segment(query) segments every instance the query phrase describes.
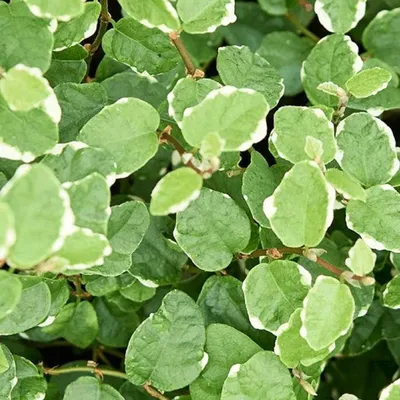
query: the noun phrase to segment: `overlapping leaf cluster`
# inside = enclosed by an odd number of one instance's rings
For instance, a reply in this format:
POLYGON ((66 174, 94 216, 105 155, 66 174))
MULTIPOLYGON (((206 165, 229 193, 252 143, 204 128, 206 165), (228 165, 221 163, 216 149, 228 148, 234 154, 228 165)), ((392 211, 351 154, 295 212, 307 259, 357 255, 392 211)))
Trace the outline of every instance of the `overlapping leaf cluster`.
POLYGON ((400 193, 399 152, 386 117, 400 108, 400 5, 399 1, 349 0, 273 0, 245 1, 225 0, 120 0, 113 5, 106 0, 16 0, 0 3, 0 258, 0 399, 81 399, 304 400, 318 394, 321 399, 368 399, 394 400, 400 398, 400 193), (71 347, 68 364, 52 369, 46 347, 71 347), (366 372, 357 382, 352 375, 359 368, 366 372), (321 38, 307 28, 310 23, 321 38), (369 368, 372 359, 380 366, 369 368))

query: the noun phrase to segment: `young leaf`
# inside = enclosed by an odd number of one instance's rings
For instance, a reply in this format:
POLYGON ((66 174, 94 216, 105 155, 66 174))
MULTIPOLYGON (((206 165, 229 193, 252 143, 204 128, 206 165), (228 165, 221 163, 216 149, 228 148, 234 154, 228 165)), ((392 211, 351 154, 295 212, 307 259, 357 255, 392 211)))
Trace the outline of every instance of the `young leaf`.
POLYGON ((48 257, 62 246, 65 238, 73 231, 74 218, 70 206, 69 197, 48 167, 38 164, 31 166, 24 165, 19 168, 12 179, 3 188, 0 194, 1 200, 8 204, 14 215, 17 240, 11 250, 7 261, 10 265, 24 269, 31 268, 48 257))
POLYGON ((155 187, 151 195, 152 197, 150 208, 150 212, 154 215, 164 215, 173 214, 184 211, 190 204, 193 201, 199 197, 203 182, 202 177, 196 172, 190 168, 183 167, 171 172, 161 179, 155 187))
POLYGON ((46 0, 24 0, 27 5, 32 13, 33 14, 38 17, 47 19, 51 19, 55 18, 61 21, 69 21, 73 18, 80 15, 84 12, 84 3, 80 0, 53 0, 50 2, 46 0))
POLYGON ((347 333, 351 327, 355 308, 354 300, 349 288, 344 284, 340 283, 337 279, 325 276, 319 276, 314 285, 304 300, 303 307, 301 314, 302 326, 300 330, 300 334, 307 342, 310 347, 316 351, 321 350, 333 344, 339 338, 347 333))
POLYGON ((366 201, 366 196, 365 191, 359 183, 353 178, 345 172, 338 169, 333 168, 327 170, 325 176, 327 180, 335 189, 338 193, 348 200, 357 200, 366 201))
POLYGON ((391 72, 381 68, 377 67, 361 71, 346 82, 346 87, 349 93, 357 98, 363 98, 375 95, 380 91, 386 88, 392 77, 391 72))
POLYGON ((356 179, 362 184, 368 187, 388 182, 399 169, 399 162, 397 158, 395 140, 391 129, 382 121, 366 113, 354 113, 339 123, 336 134, 338 149, 336 155, 336 159, 344 171, 356 179), (370 156, 374 153, 374 157, 370 156))
POLYGON ((392 385, 387 386, 381 393, 379 400, 396 400, 400 395, 400 379, 399 379, 395 381, 391 384, 392 385))
POLYGON ((255 54, 246 46, 219 47, 217 61, 217 69, 222 80, 225 84, 241 88, 250 88, 263 94, 270 108, 275 107, 282 96, 284 91, 283 79, 279 75, 277 71, 263 58, 257 54, 255 54))
POLYGON ((349 256, 345 262, 347 267, 348 267, 357 275, 363 276, 369 274, 374 268, 376 260, 376 255, 370 248, 362 239, 358 239, 353 247, 349 251, 349 256))
POLYGON ((346 33, 355 27, 360 20, 364 17, 366 8, 366 0, 321 0, 317 0, 315 3, 315 10, 320 22, 329 32, 346 33))
POLYGON ((129 16, 134 18, 140 22, 140 23, 149 28, 157 28, 164 32, 168 33, 174 31, 178 31, 180 28, 180 23, 178 15, 175 9, 172 5, 169 0, 118 0, 124 10, 129 16))
POLYGON ((22 285, 19 279, 15 276, 4 271, 0 271, 0 320, 1 320, 12 312, 20 301, 22 289, 22 285))
POLYGON ((397 275, 389 282, 384 292, 383 293, 383 304, 387 307, 389 307, 395 309, 399 309, 400 307, 400 275, 397 275))
POLYGON ((267 330, 274 334, 276 334, 282 324, 287 323, 291 315, 297 308, 301 307, 303 300, 306 296, 311 286, 311 275, 301 266, 295 262, 278 260, 274 261, 269 264, 260 264, 252 269, 247 276, 243 284, 243 289, 250 321, 254 328, 267 330))
POLYGON ((5 203, 0 203, 0 259, 5 260, 8 255, 10 249, 14 244, 16 240, 15 220, 11 208, 5 203))
POLYGON ((311 102, 316 105, 321 104, 332 107, 337 107, 338 103, 338 99, 322 92, 318 88, 319 84, 326 82, 332 82, 340 87, 344 87, 346 82, 354 75, 361 70, 363 64, 361 59, 358 55, 358 48, 356 44, 351 41, 350 37, 339 34, 334 34, 325 37, 318 42, 304 62, 302 68, 302 82, 307 95, 311 102), (320 67, 324 64, 324 68, 320 67))
POLYGON ((237 18, 235 14, 235 0, 205 0, 193 3, 191 0, 178 0, 177 4, 177 8, 179 16, 183 22, 183 30, 188 33, 197 34, 201 34, 209 32, 213 32, 220 26, 226 26, 235 22, 237 18))
POLYGON ((208 362, 201 374, 190 386, 190 392, 193 400, 219 400, 221 397, 222 388, 225 380, 228 376, 231 367, 235 364, 241 364, 247 362, 252 356, 261 351, 260 347, 245 335, 228 325, 218 324, 210 324, 206 330, 206 338, 205 351, 208 355, 208 362))
POLYGON ((327 164, 334 159, 336 151, 336 145, 334 135, 334 126, 326 117, 322 110, 303 107, 287 106, 279 109, 274 116, 274 129, 271 136, 271 140, 279 156, 293 163, 296 163, 305 160, 309 160, 310 156, 306 153, 305 149, 307 138, 310 136, 322 142, 323 150, 322 161, 327 164))
POLYGON ((200 310, 193 300, 186 294, 180 291, 174 290, 166 295, 159 310, 144 321, 134 333, 127 348, 125 364, 126 371, 130 381, 137 385, 149 384, 164 392, 183 388, 197 378, 207 362, 207 357, 204 352, 205 336, 204 322, 200 310), (152 338, 151 346, 146 338, 152 338), (164 343, 168 343, 167 348, 164 343))
POLYGON ((185 110, 182 125, 182 132, 185 139, 189 144, 195 147, 200 147, 203 140, 211 133, 215 133, 219 135, 221 139, 225 141, 224 146, 224 151, 244 151, 251 147, 252 144, 261 141, 266 135, 266 123, 265 118, 270 108, 261 94, 253 90, 247 89, 238 89, 231 86, 224 87, 210 92, 200 104, 185 110))
POLYGON ((246 214, 228 195, 208 189, 203 189, 198 199, 192 202, 186 210, 177 214, 176 225, 174 232, 174 236, 180 246, 199 268, 206 271, 218 271, 228 266, 232 260, 234 254, 245 248, 250 239, 250 222, 246 214))
POLYGON ((264 212, 271 224, 273 230, 285 246, 294 247, 308 246, 313 247, 317 246, 323 238, 327 229, 330 225, 333 219, 333 211, 335 196, 334 189, 329 185, 317 164, 311 161, 302 161, 294 166, 284 177, 281 183, 275 191, 273 195, 267 198, 264 203, 264 212), (296 228, 294 231, 287 223, 288 219, 296 228))
POLYGON ((82 129, 79 135, 78 139, 92 146, 101 148, 108 151, 117 164, 117 178, 126 177, 143 166, 146 162, 154 156, 157 151, 158 145, 158 138, 155 132, 158 127, 160 122, 160 118, 158 113, 153 107, 141 100, 132 98, 122 98, 114 104, 106 107, 98 114, 91 119, 82 129))
POLYGON ((229 374, 223 386, 221 400, 232 400, 236 399, 249 400, 258 398, 266 400, 286 400, 296 398, 293 389, 291 377, 289 372, 276 355, 269 351, 260 351, 243 364, 236 364, 231 367, 229 374))
POLYGON ((80 377, 68 385, 65 391, 64 395, 63 400, 75 400, 78 398, 83 398, 86 400, 125 400, 118 391, 111 386, 103 383, 99 380, 93 377, 86 376, 84 377, 80 377))

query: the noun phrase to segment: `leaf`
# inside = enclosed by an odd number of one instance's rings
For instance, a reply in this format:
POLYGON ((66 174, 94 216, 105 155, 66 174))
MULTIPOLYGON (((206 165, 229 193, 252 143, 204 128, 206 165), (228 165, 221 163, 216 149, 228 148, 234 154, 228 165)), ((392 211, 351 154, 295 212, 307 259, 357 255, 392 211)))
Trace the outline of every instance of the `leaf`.
POLYGON ((0 349, 4 355, 3 362, 2 367, 3 365, 3 370, 0 374, 0 396, 7 400, 11 398, 11 394, 12 390, 15 385, 16 377, 16 367, 14 359, 12 354, 9 350, 4 344, 0 344, 0 349))
POLYGON ((243 176, 242 191, 244 197, 249 207, 253 217, 262 227, 270 227, 269 221, 263 211, 263 203, 266 197, 269 197, 277 187, 277 183, 275 175, 261 154, 254 150, 251 154, 251 163, 247 168, 243 176))
MULTIPOLYGON (((53 51, 60 51, 80 43, 84 39, 91 37, 95 33, 97 26, 97 22, 101 9, 100 3, 96 1, 97 2, 84 3, 83 13, 70 20, 67 22, 59 22, 55 33, 54 34, 54 47, 53 51)), ((28 2, 33 0, 24 0, 28 2)))
POLYGON ((300 334, 307 342, 310 347, 315 350, 321 350, 331 345, 339 338, 347 333, 351 327, 355 308, 354 300, 348 287, 334 278, 323 276, 319 276, 314 285, 304 300, 301 314, 302 326, 300 330, 300 334))
POLYGON ((400 379, 394 381, 391 385, 387 386, 381 393, 379 400, 396 400, 396 399, 400 394, 400 379))
POLYGON ((13 312, 13 311, 20 301, 22 289, 22 285, 17 277, 4 271, 0 271, 0 321, 9 314, 13 312))
POLYGON ((203 189, 198 199, 192 202, 186 210, 177 214, 176 224, 174 236, 180 246, 185 252, 200 269, 207 271, 218 271, 228 266, 232 260, 233 255, 245 248, 250 239, 250 224, 246 214, 229 196, 209 189, 203 189))
POLYGON ((152 199, 150 205, 150 212, 154 215, 164 215, 173 214, 184 211, 190 204, 193 201, 199 197, 203 182, 202 177, 191 168, 184 167, 173 171, 168 174, 159 181, 153 190, 152 195, 152 199))
POLYGON ((321 104, 332 107, 337 107, 338 103, 338 99, 318 90, 319 83, 327 82, 332 82, 340 87, 344 87, 346 82, 354 75, 361 70, 363 64, 361 59, 358 55, 358 46, 347 36, 339 34, 334 34, 325 37, 316 44, 303 64, 301 73, 302 81, 307 96, 314 105, 321 104), (320 65, 324 65, 323 69, 320 65))
POLYGON ((391 129, 382 121, 365 113, 354 113, 339 123, 336 133, 338 149, 336 159, 343 170, 356 179, 362 184, 368 187, 388 182, 399 169, 399 162, 397 158, 395 147, 395 140, 391 129), (372 159, 370 154, 375 154, 372 159))
POLYGON ((199 308, 189 296, 182 292, 174 290, 166 295, 159 310, 144 321, 133 334, 128 346, 125 363, 126 372, 131 382, 137 385, 149 384, 162 391, 170 391, 185 387, 198 377, 206 363, 207 359, 204 353, 205 331, 203 319, 199 308), (152 338, 151 344, 145 338, 152 338), (168 343, 167 348, 164 343, 168 343))
POLYGON ((164 32, 168 33, 174 31, 178 31, 180 28, 180 23, 178 15, 175 9, 172 5, 169 0, 118 0, 124 10, 131 17, 135 19, 148 28, 157 28, 164 32))
POLYGON ((20 299, 13 311, 0 321, 0 335, 5 336, 21 333, 36 326, 46 319, 50 310, 51 304, 51 294, 47 285, 43 282, 39 282, 33 277, 21 277, 20 280, 22 284, 22 290, 20 299))
POLYGON ((59 126, 61 142, 69 142, 76 139, 82 127, 105 106, 108 102, 106 90, 98 83, 81 84, 67 83, 58 86, 55 90, 58 100, 62 110, 62 118, 59 126))
POLYGON ((314 247, 320 243, 324 236, 333 219, 333 209, 335 197, 334 189, 329 185, 317 164, 311 161, 302 161, 294 166, 284 177, 272 196, 268 197, 264 203, 264 213, 268 218, 274 232, 286 247, 299 247, 303 246, 314 247), (292 230, 290 226, 296 226, 296 230, 292 230), (291 221, 291 225, 286 224, 289 219, 291 221))
POLYGON ((85 273, 106 276, 118 276, 130 268, 132 263, 131 256, 141 244, 150 223, 149 215, 146 207, 143 203, 136 201, 131 201, 111 208, 111 215, 108 224, 108 230, 107 237, 112 248, 112 254, 104 260, 103 265, 91 269, 85 273))
POLYGON ((101 148, 108 151, 117 164, 117 177, 120 178, 128 176, 141 167, 150 159, 154 156, 157 151, 158 145, 158 138, 155 132, 158 127, 160 122, 160 118, 158 113, 153 107, 141 100, 132 98, 122 98, 114 104, 106 107, 89 121, 82 129, 78 137, 78 139, 92 146, 101 148))
POLYGON ((349 251, 349 256, 346 260, 346 265, 353 272, 357 275, 363 276, 369 274, 374 268, 376 260, 376 255, 368 246, 362 239, 358 239, 353 247, 349 251))
POLYGON ((287 13, 287 9, 286 2, 285 0, 260 0, 258 1, 262 9, 269 14, 274 15, 283 15, 287 13))
POLYGON ((89 376, 85 376, 77 379, 68 385, 65 391, 64 395, 63 400, 75 400, 80 397, 84 398, 86 400, 123 400, 124 398, 120 395, 118 391, 111 386, 103 383, 97 379, 89 376))
POLYGON ((174 119, 179 127, 182 127, 182 122, 185 110, 195 106, 202 102, 207 95, 213 90, 223 87, 218 82, 209 79, 196 80, 190 77, 180 79, 168 96, 168 101, 169 105, 168 112, 170 116, 174 119))
POLYGON ((0 25, 2 28, 2 34, 0 40, 0 65, 3 69, 7 70, 18 64, 22 63, 27 66, 39 68, 44 72, 49 68, 54 39, 47 21, 43 20, 32 15, 23 2, 15 2, 9 4, 2 2, 0 4, 0 25))
POLYGON ((364 17, 366 8, 366 0, 347 0, 343 1, 327 0, 317 0, 315 3, 315 11, 321 24, 330 32, 345 33, 354 28, 360 20, 364 17))
POLYGON ((125 64, 133 68, 139 72, 147 72, 152 75, 170 71, 176 67, 181 61, 178 53, 172 43, 170 43, 168 36, 158 30, 148 28, 131 18, 123 18, 116 23, 113 28, 106 33, 103 38, 102 44, 105 54, 121 63, 125 64))
POLYGON ((285 89, 284 94, 287 96, 293 96, 303 91, 300 74, 302 64, 310 52, 314 44, 310 39, 303 37, 299 37, 296 33, 286 31, 280 32, 273 32, 266 35, 262 41, 257 51, 258 54, 269 62, 277 71, 282 78, 285 89))
POLYGON ((383 293, 383 304, 387 307, 389 307, 395 309, 399 309, 400 307, 400 275, 396 275, 388 284, 384 292, 383 293))
POLYGON ((308 344, 306 340, 300 335, 300 331, 302 324, 300 316, 302 309, 300 308, 294 311, 290 317, 289 322, 282 325, 279 329, 274 351, 280 358, 281 361, 289 368, 294 368, 298 367, 300 363, 306 367, 323 360, 329 355, 330 351, 328 348, 322 349, 318 351, 313 350, 308 344))
POLYGON ((297 308, 301 307, 303 300, 306 296, 311 286, 311 277, 307 270, 295 262, 278 260, 267 264, 262 263, 252 269, 247 276, 243 284, 243 289, 246 302, 246 306, 252 326, 257 329, 265 329, 276 335, 280 327, 284 324, 288 322, 291 315, 297 308))
POLYGON ((98 297, 110 294, 123 288, 127 287, 133 283, 135 279, 128 271, 117 276, 113 277, 96 276, 84 275, 84 279, 85 287, 86 291, 93 295, 98 297))
POLYGON ((335 190, 347 200, 357 200, 366 201, 366 195, 364 190, 357 180, 356 180, 346 173, 338 169, 333 168, 327 170, 325 176, 327 180, 335 189, 335 190))
POLYGON ((362 37, 362 41, 365 48, 375 56, 395 69, 398 74, 400 71, 399 44, 395 39, 399 33, 400 26, 399 22, 400 18, 400 12, 399 8, 396 8, 390 11, 386 10, 380 11, 368 25, 364 31, 362 37))
POLYGON ((126 298, 134 302, 140 303, 148 300, 152 298, 156 293, 156 289, 145 286, 140 283, 139 280, 135 280, 131 285, 127 287, 120 290, 121 295, 126 298))
POLYGON ((259 352, 261 348, 244 334, 227 325, 219 324, 210 324, 206 330, 206 338, 205 351, 208 355, 208 362, 205 368, 197 379, 190 384, 190 392, 193 400, 220 400, 223 385, 232 365, 237 364, 244 363, 255 354, 259 352))
POLYGON ((3 188, 0 195, 2 201, 6 202, 14 214, 17 239, 7 259, 7 263, 12 266, 23 269, 31 268, 47 258, 61 247, 66 236, 70 234, 73 228, 74 218, 70 207, 68 194, 62 188, 50 169, 43 165, 37 164, 31 166, 26 165, 19 167, 13 178, 3 188))
POLYGON ((310 156, 306 153, 305 149, 307 142, 307 137, 315 138, 322 142, 323 148, 322 162, 328 163, 334 159, 336 151, 336 145, 334 135, 334 128, 333 123, 328 120, 322 110, 314 108, 291 106, 287 106, 279 109, 274 116, 274 129, 271 136, 271 140, 280 157, 294 163, 310 159, 310 156))
POLYGON ((248 149, 254 143, 261 141, 266 135, 266 125, 265 118, 269 110, 269 108, 264 98, 261 94, 249 89, 239 89, 229 86, 224 87, 210 92, 200 104, 185 110, 182 125, 182 132, 184 137, 188 144, 195 147, 201 147, 201 143, 208 134, 213 133, 218 134, 221 139, 225 141, 224 147, 224 151, 243 151, 248 149))
POLYGON ((346 394, 342 395, 339 399, 340 400, 359 400, 358 397, 355 396, 351 394, 346 394))
POLYGON ((268 351, 260 351, 243 364, 237 364, 233 365, 225 382, 222 391, 221 400, 233 400, 235 399, 248 400, 259 398, 267 400, 283 400, 294 399, 295 395, 293 391, 291 376, 285 366, 281 363, 276 355, 268 351), (265 374, 266 370, 270 373, 265 374))
POLYGON ((110 202, 110 191, 106 179, 101 175, 95 172, 80 180, 70 183, 65 183, 63 186, 68 193, 72 210, 75 216, 75 223, 78 227, 90 229, 95 233, 106 234, 108 221, 111 211, 109 206, 110 202))
POLYGON ((4 261, 7 257, 10 249, 14 244, 16 240, 16 236, 15 223, 14 216, 10 207, 5 203, 0 203, 0 259, 4 261))
POLYGON ((263 58, 257 54, 255 54, 246 46, 219 47, 217 61, 217 69, 222 80, 226 85, 230 85, 239 88, 249 88, 263 94, 270 108, 274 108, 283 94, 284 90, 283 80, 275 69, 263 58))
POLYGON ((209 32, 213 32, 220 26, 226 26, 235 22, 236 21, 235 8, 235 4, 234 0, 206 0, 194 3, 190 0, 178 0, 177 5, 177 10, 180 18, 183 22, 183 30, 188 33, 197 34, 201 34, 209 32))
POLYGON ((356 98, 363 98, 371 96, 376 94, 387 87, 389 82, 392 78, 391 72, 381 68, 377 67, 370 69, 364 70, 360 72, 348 80, 346 83, 347 90, 356 98))
POLYGON ((70 21, 74 17, 78 16, 84 12, 84 3, 80 0, 53 0, 50 2, 46 0, 24 0, 27 5, 32 13, 37 17, 50 19, 55 18, 61 21, 70 21))

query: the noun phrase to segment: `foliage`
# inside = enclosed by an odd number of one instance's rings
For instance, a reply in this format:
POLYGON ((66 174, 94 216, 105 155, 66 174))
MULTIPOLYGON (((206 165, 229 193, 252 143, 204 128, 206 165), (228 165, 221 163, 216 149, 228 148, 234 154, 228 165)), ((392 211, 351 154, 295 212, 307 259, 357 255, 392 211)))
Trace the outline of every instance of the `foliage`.
POLYGON ((152 400, 308 400, 317 395, 321 400, 400 400, 400 155, 397 145, 400 102, 400 1, 394 0, 0 0, 0 329, 0 400, 152 400))

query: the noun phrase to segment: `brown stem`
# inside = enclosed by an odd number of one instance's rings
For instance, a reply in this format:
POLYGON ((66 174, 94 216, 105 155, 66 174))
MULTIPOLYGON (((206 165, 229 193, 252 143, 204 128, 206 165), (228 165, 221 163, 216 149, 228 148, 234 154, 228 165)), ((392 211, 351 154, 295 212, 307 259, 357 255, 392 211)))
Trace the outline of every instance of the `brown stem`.
POLYGON ((288 13, 284 15, 296 28, 297 30, 301 32, 306 36, 308 37, 316 43, 319 42, 320 38, 313 33, 304 26, 293 14, 288 13))
MULTIPOLYGON (((274 248, 257 250, 247 255, 245 254, 240 254, 238 258, 244 259, 261 257, 262 256, 269 256, 277 259, 282 258, 284 254, 294 254, 303 255, 304 250, 301 248, 296 248, 284 247, 282 248, 274 248)), ((345 271, 338 268, 332 264, 321 258, 317 256, 316 261, 320 266, 334 274, 340 277, 345 271)), ((362 281, 366 278, 365 277, 352 274, 351 279, 362 281)))
POLYGON ((149 394, 153 397, 160 400, 168 400, 170 399, 166 397, 148 384, 146 383, 143 387, 146 391, 149 394))

